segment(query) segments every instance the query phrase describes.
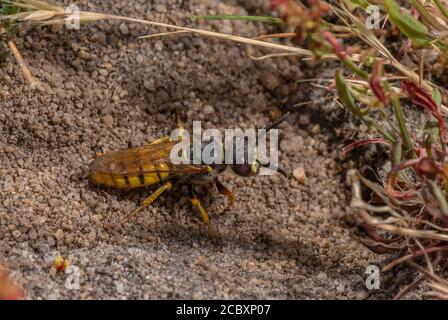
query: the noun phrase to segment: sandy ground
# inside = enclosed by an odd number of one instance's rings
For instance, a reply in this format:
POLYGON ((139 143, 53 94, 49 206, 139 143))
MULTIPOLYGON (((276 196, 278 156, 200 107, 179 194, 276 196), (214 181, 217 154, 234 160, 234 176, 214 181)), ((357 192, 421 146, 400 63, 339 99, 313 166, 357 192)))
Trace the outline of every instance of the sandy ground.
MULTIPOLYGON (((373 254, 354 239, 352 225, 354 218, 348 206, 350 194, 345 179, 345 170, 354 163, 342 159, 337 153, 343 143, 334 137, 339 120, 328 117, 325 123, 320 116, 338 108, 317 89, 293 85, 295 81, 313 74, 313 66, 293 57, 253 62, 247 54, 261 55, 268 52, 231 43, 185 35, 137 41, 136 36, 161 31, 136 25, 102 22, 74 31, 55 28, 29 29, 20 34, 17 42, 34 74, 45 86, 45 92, 30 92, 12 58, 0 66, 0 84, 0 183, 0 257, 25 289, 28 297, 36 299, 85 298, 147 299, 152 298, 247 298, 304 299, 323 298, 360 299, 370 297, 387 297, 391 285, 385 284, 382 290, 369 294, 364 285, 364 271, 369 264, 381 264, 384 258, 373 254), (237 204, 226 212, 226 200, 213 188, 202 188, 201 196, 220 235, 214 240, 208 239, 203 224, 181 189, 169 193, 127 225, 120 225, 120 219, 148 195, 149 190, 124 193, 92 186, 88 182, 88 165, 96 153, 143 145, 173 130, 176 109, 180 111, 189 126, 195 120, 202 120, 204 128, 261 127, 268 123, 271 110, 284 105, 288 99, 293 102, 313 101, 318 102, 294 114, 281 127, 281 163, 288 171, 302 166, 306 174, 305 182, 278 176, 243 179, 226 171, 221 180, 237 194, 237 204), (52 258, 58 253, 65 255, 80 272, 80 289, 70 289, 65 286, 67 275, 51 270, 52 258)), ((242 22, 193 22, 187 17, 192 14, 236 13, 267 13, 260 1, 141 1, 77 1, 81 8, 184 25, 198 25, 202 28, 252 37, 268 31, 262 24, 242 22)))

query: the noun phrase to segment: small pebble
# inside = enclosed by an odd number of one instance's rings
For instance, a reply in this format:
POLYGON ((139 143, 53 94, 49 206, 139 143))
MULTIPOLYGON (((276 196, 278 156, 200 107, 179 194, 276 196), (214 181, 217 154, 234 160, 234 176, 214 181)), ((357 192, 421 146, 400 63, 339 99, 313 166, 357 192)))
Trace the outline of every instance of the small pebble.
POLYGON ((38 234, 37 234, 36 230, 32 229, 28 234, 29 239, 32 240, 36 240, 38 238, 38 234))
POLYGON ((129 33, 129 29, 126 23, 121 23, 119 27, 120 32, 124 35, 127 35, 129 33))
POLYGON ((320 272, 317 276, 317 277, 320 281, 324 281, 328 279, 328 277, 326 273, 324 272, 320 272))
POLYGON ((306 181, 306 173, 303 167, 298 167, 293 170, 293 176, 299 183, 304 184, 306 181))
POLYGON ((58 229, 55 234, 55 237, 57 241, 62 241, 64 237, 64 231, 62 229, 58 229))
POLYGON ((269 71, 266 70, 261 73, 260 79, 266 89, 271 90, 273 90, 279 86, 281 82, 280 80, 276 75, 269 71))

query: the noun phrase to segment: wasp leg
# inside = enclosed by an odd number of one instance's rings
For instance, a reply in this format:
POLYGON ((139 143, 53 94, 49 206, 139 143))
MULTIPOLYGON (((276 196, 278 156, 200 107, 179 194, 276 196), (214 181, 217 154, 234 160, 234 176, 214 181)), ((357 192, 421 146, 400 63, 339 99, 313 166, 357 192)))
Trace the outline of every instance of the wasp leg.
POLYGON ((228 208, 230 208, 235 202, 235 196, 233 192, 231 191, 220 182, 218 178, 215 178, 214 181, 219 193, 227 197, 228 201, 228 208))
POLYGON ((184 129, 184 124, 182 120, 179 112, 177 110, 176 112, 176 127, 179 129, 184 129))
POLYGON ((182 140, 180 139, 184 138, 185 128, 184 124, 182 120, 179 112, 177 110, 176 113, 176 127, 179 131, 180 135, 179 139, 182 140))
MULTIPOLYGON (((176 126, 180 131, 180 135, 183 136, 183 133, 185 130, 183 123, 178 112, 176 112, 176 126)), ((155 140, 150 143, 149 144, 149 145, 153 145, 163 143, 170 141, 170 137, 168 136, 164 136, 166 137, 162 137, 155 140)))
POLYGON ((191 185, 188 185, 190 197, 190 200, 193 206, 198 209, 202 217, 203 221, 207 226, 208 230, 208 235, 210 238, 214 236, 216 234, 215 233, 211 224, 209 216, 205 209, 203 207, 200 201, 196 195, 193 188, 193 185, 189 184, 191 185))
POLYGON ((123 219, 123 223, 126 223, 141 210, 147 207, 151 204, 164 192, 171 189, 172 188, 172 184, 171 182, 167 182, 153 192, 150 196, 145 199, 141 205, 130 213, 123 219))
POLYGON ((170 141, 170 137, 166 136, 165 137, 159 138, 155 140, 150 143, 149 144, 149 145, 153 145, 162 143, 170 141))

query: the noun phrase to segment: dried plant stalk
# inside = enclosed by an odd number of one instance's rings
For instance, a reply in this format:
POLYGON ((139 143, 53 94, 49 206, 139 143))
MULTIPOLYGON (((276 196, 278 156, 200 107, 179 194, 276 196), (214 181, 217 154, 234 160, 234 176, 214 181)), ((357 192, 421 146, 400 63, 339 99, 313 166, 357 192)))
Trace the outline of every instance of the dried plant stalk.
MULTIPOLYGON (((312 53, 308 50, 300 48, 272 43, 233 35, 192 28, 178 26, 170 24, 120 16, 100 13, 80 11, 79 18, 80 23, 85 23, 103 20, 115 20, 131 22, 182 31, 200 35, 223 39, 271 49, 293 52, 305 56, 312 56, 312 53)), ((64 25, 72 19, 71 15, 63 8, 56 6, 47 4, 46 2, 33 0, 22 0, 20 1, 11 1, 10 4, 28 10, 23 12, 11 15, 7 15, 0 17, 0 21, 5 20, 18 23, 26 23, 36 25, 64 25)))
MULTIPOLYGON (((22 56, 20 52, 15 44, 13 40, 8 40, 7 43, 19 66, 25 79, 29 84, 30 88, 33 89, 40 88, 40 83, 33 77, 29 68, 22 56)), ((4 33, 7 31, 3 28, 1 28, 0 33, 4 33)))
POLYGON ((400 209, 387 206, 376 207, 379 212, 395 212, 396 216, 385 219, 371 215, 368 211, 376 211, 374 206, 364 202, 362 199, 361 190, 361 174, 356 170, 352 169, 347 173, 352 185, 352 196, 351 207, 357 210, 359 215, 370 225, 374 226, 379 229, 400 235, 415 238, 440 240, 443 241, 448 241, 448 232, 442 232, 439 230, 417 230, 408 228, 409 222, 396 212, 400 209))
POLYGON ((444 284, 434 281, 427 284, 433 290, 427 293, 427 295, 432 298, 443 300, 448 300, 448 285, 446 284, 444 284))
POLYGON ((39 83, 37 80, 35 80, 30 71, 29 68, 23 58, 16 46, 14 42, 12 40, 8 40, 8 45, 11 51, 18 63, 22 71, 24 77, 29 84, 31 89, 37 88, 39 83))
MULTIPOLYGON (((359 171, 352 169, 347 174, 351 182, 352 188, 352 196, 351 207, 355 209, 360 216, 367 224, 375 227, 375 228, 412 239, 419 244, 421 250, 409 254, 395 260, 383 268, 382 271, 386 272, 398 265, 405 262, 423 274, 413 284, 398 294, 398 298, 407 293, 411 288, 416 286, 419 282, 425 278, 433 280, 428 284, 432 290, 428 295, 431 297, 439 299, 448 299, 448 281, 435 274, 428 255, 436 253, 442 254, 448 250, 448 230, 437 226, 428 221, 418 220, 418 222, 427 226, 431 230, 422 230, 412 229, 409 225, 410 221, 417 222, 414 218, 405 217, 400 215, 400 208, 391 203, 387 198, 386 193, 382 187, 363 178, 359 171), (374 206, 367 203, 362 199, 361 190, 361 181, 365 183, 373 192, 381 197, 388 204, 384 206, 374 206), (444 241, 444 244, 427 248, 423 248, 418 239, 428 239, 444 241), (427 270, 411 260, 422 256, 424 256, 427 262, 429 270, 427 270), (380 218, 369 213, 370 212, 389 212, 392 216, 388 218, 380 218)), ((436 261, 440 261, 443 255, 439 255, 436 261)))

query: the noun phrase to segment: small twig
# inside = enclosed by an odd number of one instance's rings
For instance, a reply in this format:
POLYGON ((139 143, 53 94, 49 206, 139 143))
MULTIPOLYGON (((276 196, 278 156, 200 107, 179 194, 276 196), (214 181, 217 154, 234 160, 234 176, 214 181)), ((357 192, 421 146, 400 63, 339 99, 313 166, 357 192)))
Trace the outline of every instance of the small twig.
POLYGON ((393 300, 399 300, 405 296, 406 294, 412 290, 417 287, 420 282, 426 278, 426 275, 420 275, 410 284, 407 286, 394 297, 393 300))
POLYGON ((257 40, 261 40, 275 38, 291 38, 297 35, 293 32, 290 33, 286 33, 272 34, 261 35, 255 38, 257 40))
POLYGON ((405 223, 405 220, 398 217, 391 217, 385 220, 375 216, 370 215, 367 210, 368 206, 362 199, 361 193, 360 176, 359 172, 355 170, 350 170, 347 174, 351 181, 352 185, 352 200, 350 206, 353 208, 358 210, 358 214, 369 224, 385 231, 404 236, 415 238, 421 238, 445 241, 448 241, 448 234, 439 233, 432 230, 415 230, 407 227, 403 227, 397 222, 405 223))
POLYGON ((434 274, 434 269, 432 263, 426 250, 419 240, 418 239, 414 239, 414 240, 419 247, 423 252, 428 268, 429 272, 432 274, 434 274))
POLYGON ((422 86, 422 82, 424 79, 424 65, 425 51, 423 50, 421 54, 420 62, 419 67, 419 86, 422 86))
POLYGON ((171 35, 182 34, 190 33, 192 32, 181 30, 179 31, 165 32, 153 34, 142 36, 138 37, 138 39, 147 39, 151 38, 167 36, 171 35))
POLYGON ((428 283, 428 286, 433 290, 429 292, 426 295, 432 298, 444 300, 448 300, 448 287, 447 285, 443 285, 436 282, 431 282, 433 283, 428 283))
POLYGON ((12 40, 8 40, 8 46, 9 46, 22 71, 24 77, 29 84, 31 89, 37 88, 39 83, 35 80, 22 56, 17 48, 15 44, 12 40))
MULTIPOLYGON (((15 44, 13 40, 8 40, 7 43, 18 64, 21 69, 23 75, 26 80, 29 84, 30 88, 34 89, 39 87, 39 81, 35 80, 30 71, 20 52, 15 44)), ((0 33, 4 33, 7 31, 3 28, 0 28, 0 33)))
POLYGON ((420 273, 425 274, 425 275, 438 283, 445 285, 443 286, 448 286, 448 281, 435 274, 432 274, 429 272, 427 270, 416 263, 412 261, 407 261, 408 264, 419 271, 420 273))
MULTIPOLYGON (((399 258, 390 263, 381 269, 382 272, 386 272, 390 270, 396 266, 404 262, 408 262, 414 258, 424 255, 424 251, 420 250, 415 252, 399 258)), ((426 248, 426 253, 431 253, 444 250, 448 250, 448 246, 436 246, 438 247, 434 247, 427 249, 426 248)))
POLYGON ((312 53, 308 50, 300 48, 266 42, 248 38, 205 30, 178 26, 169 24, 145 20, 133 18, 114 15, 104 14, 103 17, 104 19, 124 21, 137 23, 142 24, 173 29, 189 32, 206 36, 230 40, 231 41, 273 49, 283 50, 285 51, 294 52, 306 56, 312 56, 312 53))
POLYGON ((252 60, 259 61, 267 59, 279 57, 296 56, 301 55, 297 53, 275 53, 273 54, 269 54, 258 57, 257 57, 250 55, 249 56, 252 60))

